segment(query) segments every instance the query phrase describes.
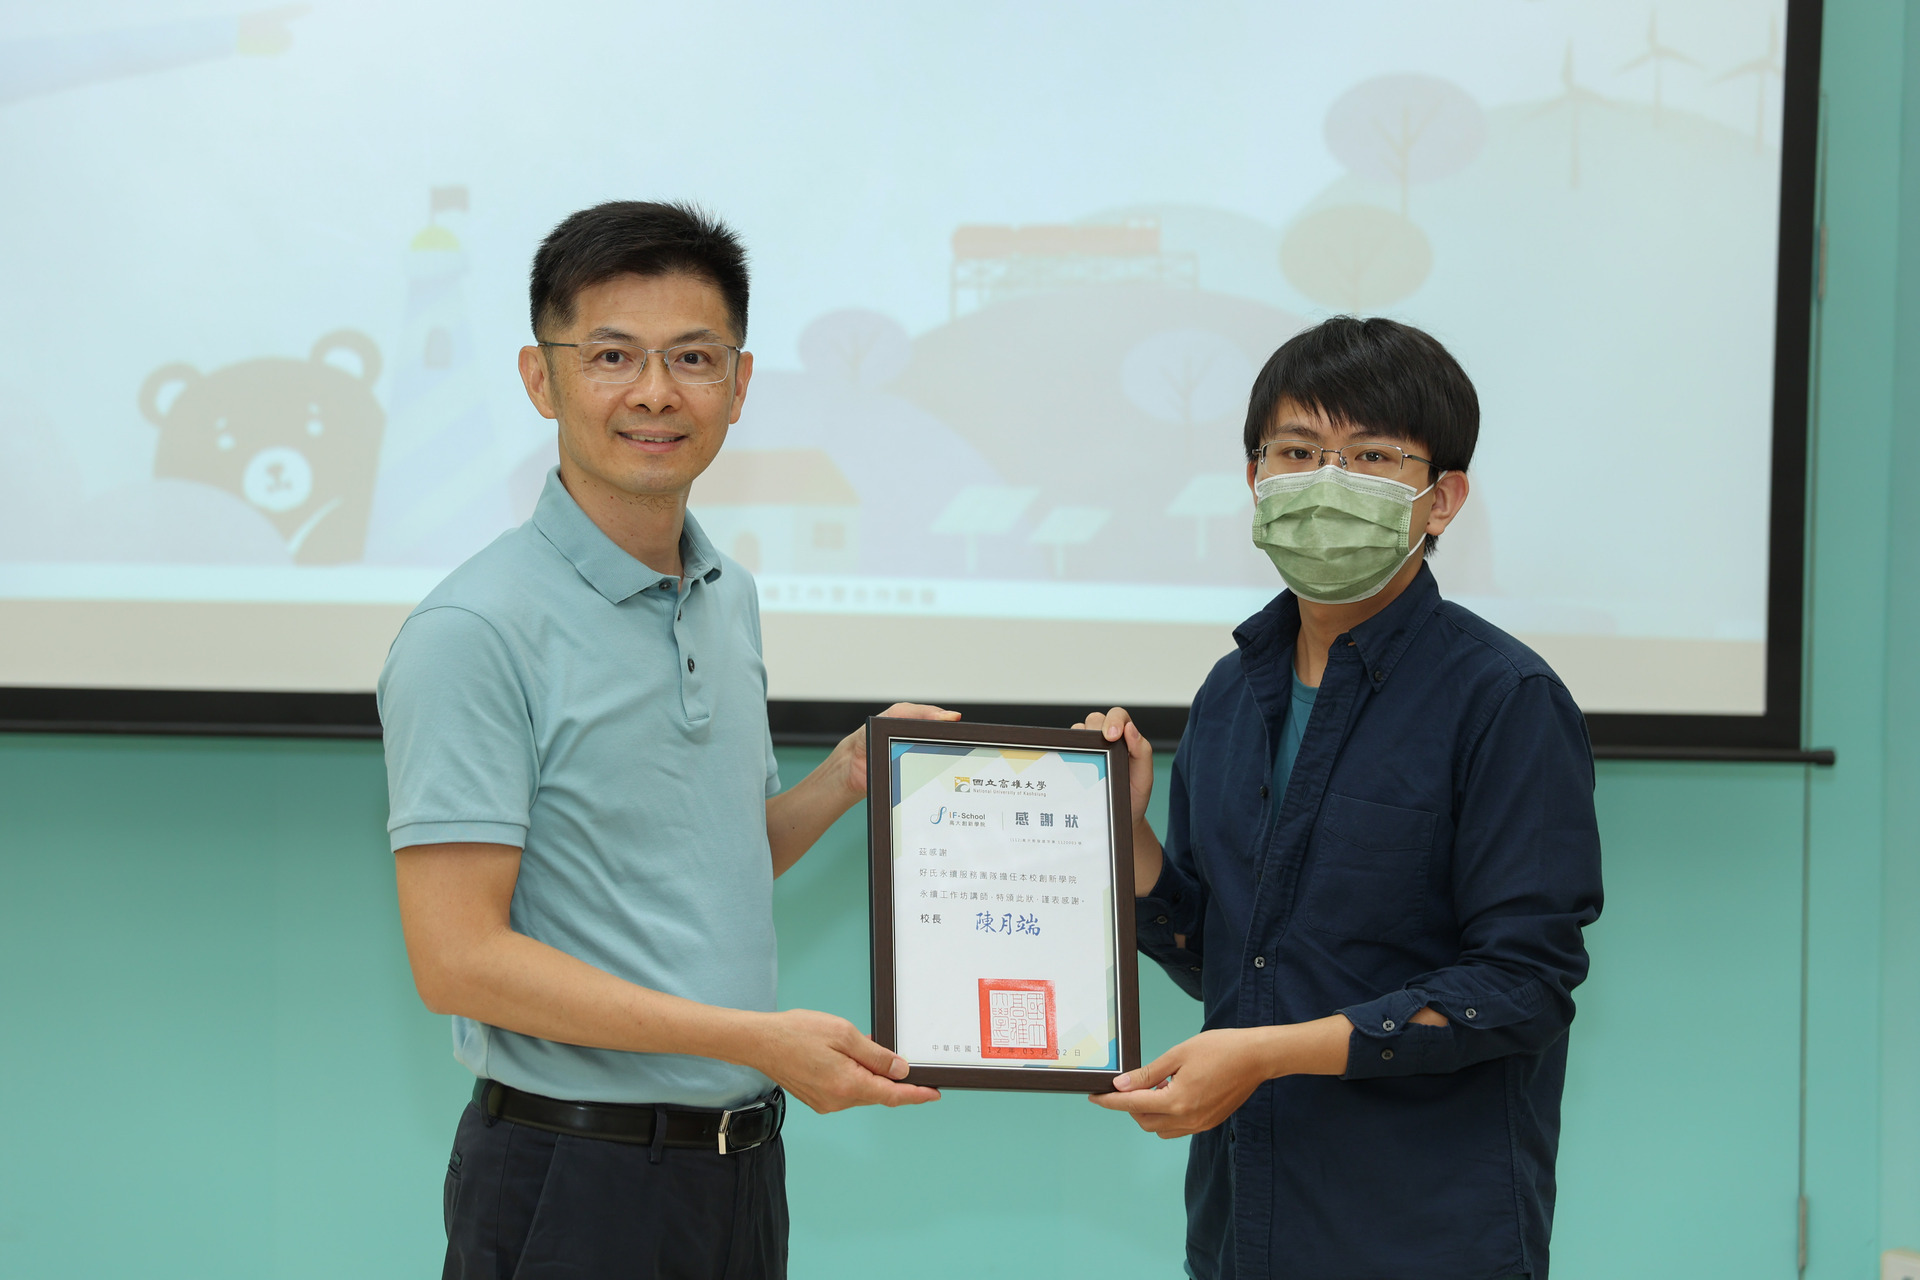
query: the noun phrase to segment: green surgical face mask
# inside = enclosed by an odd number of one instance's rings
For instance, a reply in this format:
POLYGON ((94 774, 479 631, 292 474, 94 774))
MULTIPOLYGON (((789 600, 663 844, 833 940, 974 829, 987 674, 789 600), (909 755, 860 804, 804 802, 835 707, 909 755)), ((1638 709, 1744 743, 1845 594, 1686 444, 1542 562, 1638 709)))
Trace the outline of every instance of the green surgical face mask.
POLYGON ((1397 480, 1364 475, 1331 464, 1313 471, 1267 477, 1257 482, 1253 542, 1266 552, 1289 587, 1302 599, 1325 604, 1356 603, 1377 594, 1410 559, 1422 552, 1424 539, 1408 544, 1413 503, 1433 488, 1418 491, 1397 480))

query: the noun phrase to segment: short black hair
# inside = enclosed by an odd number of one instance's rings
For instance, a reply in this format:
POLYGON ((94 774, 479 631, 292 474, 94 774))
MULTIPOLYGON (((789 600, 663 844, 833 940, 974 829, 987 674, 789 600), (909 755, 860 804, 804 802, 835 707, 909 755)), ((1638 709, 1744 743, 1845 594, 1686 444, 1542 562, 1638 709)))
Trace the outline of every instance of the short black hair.
POLYGON ((1273 353, 1254 381, 1244 431, 1244 446, 1250 457, 1273 424, 1281 402, 1289 400, 1341 424, 1363 427, 1422 446, 1438 470, 1465 471, 1477 444, 1479 409, 1477 394, 1465 371, 1437 340, 1417 328, 1388 319, 1336 316, 1295 335, 1273 353))
MULTIPOLYGON (((1389 319, 1336 316, 1295 335, 1274 352, 1256 378, 1251 392, 1243 439, 1250 459, 1273 424, 1283 400, 1322 413, 1334 423, 1367 428, 1385 437, 1417 445, 1431 461, 1429 479, 1443 471, 1467 471, 1477 443, 1480 416, 1477 394, 1465 371, 1441 343, 1422 330, 1389 319)), ((1426 540, 1429 553, 1437 541, 1431 534, 1426 540)))
POLYGON ((745 250, 736 234, 717 219, 690 204, 614 200, 574 213, 562 221, 541 243, 530 270, 530 319, 537 339, 547 323, 570 324, 579 292, 625 273, 652 277, 685 272, 708 281, 721 293, 737 343, 746 341, 749 283, 745 250))

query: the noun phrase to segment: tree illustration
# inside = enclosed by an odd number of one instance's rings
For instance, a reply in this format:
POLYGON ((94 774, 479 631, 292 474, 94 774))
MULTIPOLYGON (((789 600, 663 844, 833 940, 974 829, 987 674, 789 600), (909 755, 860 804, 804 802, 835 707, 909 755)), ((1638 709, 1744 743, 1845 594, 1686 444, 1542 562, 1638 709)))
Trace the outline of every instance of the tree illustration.
POLYGON ((1780 60, 1780 42, 1777 17, 1770 15, 1767 49, 1763 55, 1739 65, 1715 79, 1714 83, 1723 83, 1745 76, 1754 78, 1756 91, 1754 136, 1756 152, 1764 151, 1767 93, 1769 80, 1783 77, 1784 69, 1780 60))
POLYGON ((1343 205, 1321 209, 1302 218, 1289 229, 1280 247, 1280 264, 1287 279, 1306 296, 1326 307, 1353 312, 1376 310, 1409 297, 1426 279, 1432 268, 1432 249, 1425 234, 1409 219, 1388 209, 1370 205, 1343 205))
POLYGON ((1067 547, 1088 544, 1109 523, 1113 512, 1106 508, 1075 506, 1063 506, 1052 509, 1029 536, 1029 542, 1051 548, 1054 573, 1057 578, 1066 578, 1065 551, 1067 547))
POLYGON ((1330 106, 1325 123, 1325 137, 1331 152, 1357 176, 1396 183, 1400 193, 1399 213, 1404 217, 1409 213, 1411 184, 1439 179, 1462 170, 1476 158, 1484 146, 1487 126, 1483 111, 1472 96, 1451 82, 1425 74, 1396 74, 1367 80, 1347 91, 1330 106))
POLYGON ((1669 62, 1696 67, 1701 65, 1698 61, 1671 47, 1661 43, 1657 29, 1657 11, 1650 13, 1646 47, 1643 52, 1622 66, 1619 75, 1650 65, 1653 70, 1654 100, 1654 122, 1657 128, 1661 120, 1663 105, 1663 66, 1669 62))
POLYGON ((1005 535, 1010 532, 1039 493, 1038 488, 997 485, 970 485, 960 490, 930 526, 928 531, 937 535, 958 535, 964 539, 965 565, 968 574, 978 571, 978 542, 981 537, 1005 535))
POLYGON ((911 343, 904 329, 890 317, 872 310, 844 309, 818 317, 803 330, 798 341, 798 351, 806 372, 870 389, 885 386, 903 373, 911 359, 911 343))
POLYGON ((1252 363, 1234 341, 1218 333, 1197 329, 1163 330, 1133 345, 1121 363, 1122 388, 1130 402, 1151 416, 1186 429, 1241 409, 1254 374, 1252 363))
POLYGON ((1166 513, 1170 517, 1192 519, 1195 524, 1195 560, 1206 561, 1208 554, 1207 530, 1210 520, 1248 514, 1254 504, 1244 475, 1236 471, 1197 474, 1169 502, 1166 513))

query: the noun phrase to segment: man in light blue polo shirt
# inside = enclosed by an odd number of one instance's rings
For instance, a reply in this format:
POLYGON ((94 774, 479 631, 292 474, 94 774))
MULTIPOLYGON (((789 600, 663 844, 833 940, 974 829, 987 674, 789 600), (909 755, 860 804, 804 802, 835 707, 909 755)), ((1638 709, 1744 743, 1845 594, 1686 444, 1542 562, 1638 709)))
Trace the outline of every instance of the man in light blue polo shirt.
MULTIPOLYGON (((521 351, 521 372, 534 406, 558 424, 560 461, 529 520, 456 569, 403 624, 380 682, 401 915, 416 983, 429 1008, 454 1015, 455 1055, 478 1079, 458 1129, 446 1183, 447 1277, 525 1274, 778 1277, 785 1274, 786 1218, 780 1086, 818 1110, 931 1101, 938 1093, 902 1082, 906 1064, 841 1019, 806 1010, 776 1012, 771 883, 865 792, 864 735, 849 736, 809 777, 782 793, 769 734, 757 599, 751 576, 715 551, 685 508, 690 486, 718 452, 750 383, 745 256, 731 231, 686 207, 620 202, 573 214, 542 243, 531 276, 535 344, 521 351)), ((953 718, 939 709, 901 704, 887 714, 953 718)))

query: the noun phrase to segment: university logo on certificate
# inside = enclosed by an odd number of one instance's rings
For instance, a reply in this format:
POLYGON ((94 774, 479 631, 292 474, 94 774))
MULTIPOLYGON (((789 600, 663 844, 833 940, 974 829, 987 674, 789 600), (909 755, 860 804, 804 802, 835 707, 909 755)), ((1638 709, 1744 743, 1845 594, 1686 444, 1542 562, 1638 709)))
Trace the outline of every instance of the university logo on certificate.
POLYGON ((914 1082, 957 1087, 1105 1091, 1112 1075, 1139 1064, 1126 749, 1093 732, 877 719, 869 723, 874 959, 874 1038, 907 1059, 914 1082))

